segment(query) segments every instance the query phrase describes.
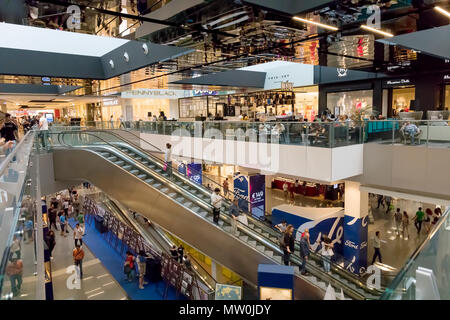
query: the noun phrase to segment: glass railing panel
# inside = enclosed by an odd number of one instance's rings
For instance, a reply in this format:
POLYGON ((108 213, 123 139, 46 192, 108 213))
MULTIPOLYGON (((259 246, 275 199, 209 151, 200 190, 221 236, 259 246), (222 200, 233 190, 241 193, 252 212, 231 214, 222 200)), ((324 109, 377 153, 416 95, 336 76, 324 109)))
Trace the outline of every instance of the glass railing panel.
POLYGON ((34 132, 28 132, 3 161, 0 165, 0 190, 2 199, 0 209, 0 251, 1 255, 0 274, 0 299, 36 299, 36 288, 37 280, 35 276, 36 268, 35 224, 36 220, 32 197, 32 192, 29 166, 32 147, 34 139, 34 132))
POLYGON ((450 208, 447 208, 446 212, 437 222, 426 239, 416 251, 383 294, 381 299, 394 300, 416 300, 431 299, 450 300, 450 294, 450 208), (417 273, 419 268, 425 268, 432 271, 432 275, 417 280, 417 273))

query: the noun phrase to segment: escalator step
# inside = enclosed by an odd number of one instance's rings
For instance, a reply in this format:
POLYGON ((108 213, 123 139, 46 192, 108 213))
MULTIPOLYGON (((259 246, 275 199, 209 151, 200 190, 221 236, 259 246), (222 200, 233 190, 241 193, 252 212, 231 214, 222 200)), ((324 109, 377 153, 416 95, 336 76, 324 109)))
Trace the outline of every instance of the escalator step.
POLYGON ((265 254, 270 257, 273 257, 274 255, 273 251, 271 251, 267 250, 266 252, 265 250, 265 254))
POLYGON ((174 182, 178 185, 181 186, 183 183, 180 181, 174 182))
POLYGON ((256 231, 256 232, 261 234, 262 233, 262 229, 258 228, 253 229, 256 231))
POLYGON ((325 282, 319 281, 317 282, 319 283, 317 283, 319 287, 325 290, 326 290, 327 286, 325 282))
POLYGON ((166 187, 159 190, 162 192, 165 193, 170 189, 166 187))
POLYGON ((270 237, 270 240, 274 242, 278 242, 278 239, 274 237, 270 237))
POLYGON ((134 158, 139 161, 143 160, 143 158, 139 156, 139 157, 134 158))
POLYGON ((223 220, 219 220, 219 226, 224 227, 224 223, 225 224, 223 220))
POLYGON ((105 152, 101 152, 100 154, 104 157, 108 157, 110 154, 111 153, 105 152))
POLYGON ((249 228, 253 229, 254 227, 254 225, 250 223, 248 224, 249 228))
POLYGON ((257 245, 256 248, 258 251, 265 252, 265 247, 261 245, 257 245))
POLYGON ((155 165, 149 165, 149 168, 154 169, 155 167, 155 165))
POLYGON ((273 257, 274 260, 281 264, 282 262, 282 257, 278 255, 277 255, 273 257))
POLYGON ((145 182, 149 184, 153 182, 155 180, 150 178, 148 179, 146 179, 145 182))
POLYGON ((200 209, 200 207, 196 206, 195 206, 191 208, 191 210, 197 213, 198 213, 198 212, 200 209))
POLYGON ((168 196, 172 198, 173 198, 177 195, 174 191, 173 193, 169 193, 168 196))
POLYGON ((256 247, 256 241, 255 240, 251 240, 247 242, 248 244, 254 247, 256 247))
POLYGON ((263 232, 262 235, 267 238, 269 238, 269 233, 267 233, 263 232))
POLYGON ((187 208, 189 208, 194 204, 192 202, 188 201, 186 202, 184 202, 183 205, 184 206, 187 208))
POLYGON ((115 156, 111 156, 107 158, 109 161, 113 161, 113 163, 116 159, 117 161, 117 157, 115 156))
POLYGON ((137 176, 139 177, 138 178, 142 180, 143 180, 147 177, 146 174, 141 174, 137 176))
POLYGON ((155 183, 157 184, 153 184, 153 188, 154 187, 158 189, 163 185, 160 183, 155 183))
POLYGON ((199 215, 205 218, 208 214, 208 212, 206 211, 201 211, 197 213, 199 214, 199 215))
POLYGON ((121 166, 125 163, 123 160, 118 161, 114 162, 116 165, 121 166))
POLYGON ((249 241, 248 240, 248 236, 245 235, 243 236, 238 237, 245 242, 249 241))
POLYGON ((150 163, 148 161, 144 161, 142 162, 144 165, 148 165, 150 163))
POLYGON ((137 175, 139 172, 139 170, 135 169, 134 169, 129 172, 135 175, 137 175))
POLYGON ((122 168, 126 170, 129 170, 133 167, 130 165, 126 165, 122 167, 122 168))
POLYGON ((183 197, 179 197, 175 199, 176 201, 181 203, 186 199, 183 197))

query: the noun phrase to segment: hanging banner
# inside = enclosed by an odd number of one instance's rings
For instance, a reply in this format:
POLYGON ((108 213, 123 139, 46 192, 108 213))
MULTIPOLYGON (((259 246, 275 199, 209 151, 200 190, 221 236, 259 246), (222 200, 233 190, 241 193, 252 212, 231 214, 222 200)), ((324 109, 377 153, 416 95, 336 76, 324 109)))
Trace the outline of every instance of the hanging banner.
POLYGON ((202 184, 202 164, 200 163, 191 163, 187 165, 187 175, 189 178, 191 180, 199 184, 202 184))
POLYGON ((234 192, 239 196, 238 205, 242 210, 246 211, 250 211, 249 204, 249 184, 248 177, 238 174, 235 176, 233 180, 234 186, 234 192))
POLYGON ((265 213, 265 175, 254 175, 249 177, 250 181, 250 203, 251 211, 252 215, 259 217, 264 217, 265 213))

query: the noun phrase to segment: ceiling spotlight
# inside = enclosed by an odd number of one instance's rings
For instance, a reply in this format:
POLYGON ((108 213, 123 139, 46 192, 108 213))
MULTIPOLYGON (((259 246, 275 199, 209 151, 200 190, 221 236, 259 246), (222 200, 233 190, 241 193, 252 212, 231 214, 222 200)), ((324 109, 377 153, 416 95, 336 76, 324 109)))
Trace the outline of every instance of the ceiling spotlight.
POLYGON ((434 7, 435 10, 449 17, 450 17, 450 12, 449 12, 438 6, 434 7))
POLYGON ((361 25, 361 28, 369 31, 383 35, 389 37, 393 37, 394 35, 390 33, 386 32, 370 27, 366 25, 361 25))
POLYGON ((339 28, 328 25, 324 24, 309 20, 298 17, 293 17, 294 20, 300 21, 306 23, 312 24, 320 27, 334 31, 337 31, 338 29, 339 28))
POLYGON ((127 52, 125 52, 124 55, 123 55, 126 62, 129 62, 129 56, 127 52))
POLYGON ((112 69, 114 69, 114 61, 113 60, 109 60, 109 63, 112 69))
POLYGON ((142 48, 144 52, 145 55, 147 55, 149 51, 147 44, 144 43, 142 46, 142 48))

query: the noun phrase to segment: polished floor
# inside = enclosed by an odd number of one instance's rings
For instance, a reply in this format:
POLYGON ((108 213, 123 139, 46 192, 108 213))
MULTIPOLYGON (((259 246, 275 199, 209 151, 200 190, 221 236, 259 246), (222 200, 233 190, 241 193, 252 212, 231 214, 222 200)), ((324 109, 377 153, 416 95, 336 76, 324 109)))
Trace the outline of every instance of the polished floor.
POLYGON ((73 232, 69 227, 69 233, 66 237, 60 235, 60 232, 55 232, 56 236, 56 245, 53 251, 52 270, 52 279, 54 295, 54 300, 128 300, 127 296, 125 292, 99 260, 92 253, 84 244, 85 257, 83 261, 83 278, 79 287, 73 285, 73 274, 68 271, 73 264, 72 251, 74 247, 73 232))

